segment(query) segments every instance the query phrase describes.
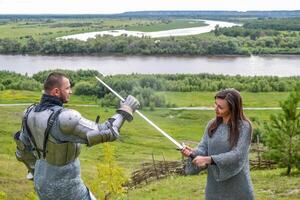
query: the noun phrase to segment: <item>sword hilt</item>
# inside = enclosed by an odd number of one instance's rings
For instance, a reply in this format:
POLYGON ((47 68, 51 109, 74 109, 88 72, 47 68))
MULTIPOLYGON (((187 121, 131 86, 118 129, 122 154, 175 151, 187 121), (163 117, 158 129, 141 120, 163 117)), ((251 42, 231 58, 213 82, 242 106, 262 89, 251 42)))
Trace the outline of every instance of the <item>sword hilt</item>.
POLYGON ((193 160, 196 158, 196 155, 192 153, 188 156, 193 160))

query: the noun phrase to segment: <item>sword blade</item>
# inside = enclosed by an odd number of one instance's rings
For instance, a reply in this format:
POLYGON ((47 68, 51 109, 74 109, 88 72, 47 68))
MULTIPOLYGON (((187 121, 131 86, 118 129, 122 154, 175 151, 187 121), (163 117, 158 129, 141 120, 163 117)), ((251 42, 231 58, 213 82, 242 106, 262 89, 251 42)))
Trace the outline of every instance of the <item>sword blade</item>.
MULTIPOLYGON (((168 139, 180 149, 182 149, 185 147, 179 143, 173 138, 168 134, 160 128, 154 123, 143 114, 140 111, 136 110, 136 113, 139 115, 147 122, 163 135, 168 139)), ((94 77, 101 83, 115 95, 121 100, 124 101, 125 99, 121 96, 97 76, 94 77)))

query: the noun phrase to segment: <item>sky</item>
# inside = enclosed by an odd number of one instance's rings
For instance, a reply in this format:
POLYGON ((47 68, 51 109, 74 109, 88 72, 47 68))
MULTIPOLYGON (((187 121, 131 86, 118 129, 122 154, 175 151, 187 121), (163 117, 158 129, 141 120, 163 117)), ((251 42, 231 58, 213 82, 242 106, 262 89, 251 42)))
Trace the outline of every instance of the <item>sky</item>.
POLYGON ((237 11, 260 10, 300 10, 300 0, 0 0, 0 14, 107 14, 120 13, 128 11, 164 10, 232 10, 237 11))

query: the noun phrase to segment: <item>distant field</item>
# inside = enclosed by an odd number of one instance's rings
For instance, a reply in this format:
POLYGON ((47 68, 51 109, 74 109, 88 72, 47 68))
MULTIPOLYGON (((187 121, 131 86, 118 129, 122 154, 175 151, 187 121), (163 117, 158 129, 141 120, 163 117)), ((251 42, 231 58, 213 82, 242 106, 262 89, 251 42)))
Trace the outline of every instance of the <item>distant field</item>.
MULTIPOLYGON (((9 90, 4 90, 6 91, 0 91, 0 104, 8 104, 27 103, 37 103, 41 100, 40 99, 42 92, 32 91, 9 90)), ((98 104, 99 102, 99 100, 91 96, 79 96, 73 95, 69 103, 70 104, 98 104)))
MULTIPOLYGON (((163 160, 163 156, 168 160, 180 160, 181 156, 179 152, 175 150, 175 146, 145 122, 136 114, 133 123, 125 123, 121 131, 121 140, 110 144, 116 147, 116 159, 119 165, 125 169, 125 173, 129 176, 132 171, 139 168, 142 163, 152 161, 152 152, 157 160, 163 160)), ((13 133, 18 130, 20 126, 22 113, 26 106, 11 106, 7 107, 0 107, 0 147, 0 191, 7 193, 7 199, 23 199, 33 191, 33 184, 25 179, 26 172, 25 168, 21 163, 17 162, 14 155, 15 149, 15 144, 12 138, 13 133)), ((147 109, 141 111, 154 122, 178 141, 194 147, 201 137, 207 122, 214 117, 214 111, 177 111, 166 109, 156 109, 152 112, 147 109)), ((146 199, 166 199, 170 200, 189 199, 203 199, 204 193, 206 175, 202 174, 198 176, 188 177, 181 177, 175 176, 149 185, 144 187, 131 190, 125 195, 124 199, 133 200, 146 199)), ((290 177, 281 176, 282 169, 273 170, 252 171, 252 180, 254 184, 256 199, 293 199, 300 199, 300 194, 299 188, 300 182, 300 174, 293 173, 290 177)), ((88 187, 95 178, 96 170, 96 164, 103 158, 102 145, 97 145, 90 148, 83 146, 82 152, 80 158, 82 166, 82 176, 88 187)), ((94 121, 97 115, 100 115, 102 122, 115 113, 115 108, 89 107, 75 107, 71 105, 69 107, 73 108, 81 112, 83 116, 94 121)), ((255 119, 261 122, 268 121, 271 114, 281 112, 277 111, 246 111, 247 116, 255 119)), ((254 101, 248 105, 257 105, 261 98, 272 98, 267 93, 259 97, 260 95, 248 93, 248 98, 254 101)), ((0 92, 1 102, 10 103, 17 103, 10 95, 11 91, 7 93, 0 92), (3 96, 8 97, 6 101, 3 96)), ((83 100, 79 97, 73 96, 72 104, 83 103, 92 103, 93 99, 87 99, 83 100)), ((32 99, 37 100, 40 94, 39 92, 28 93, 24 101, 32 99)), ((206 99, 207 106, 213 93, 204 93, 195 98, 206 99)), ((196 100, 191 98, 191 101, 184 100, 180 105, 189 104, 196 100)), ((16 92, 14 95, 25 96, 26 91, 16 92)), ((183 94, 177 94, 179 100, 188 93, 183 94)), ((274 102, 271 101, 264 106, 274 106, 274 102)), ((257 125, 254 122, 254 129, 257 125)))
POLYGON ((36 39, 49 38, 55 38, 61 36, 79 33, 86 32, 99 31, 120 28, 124 28, 128 26, 136 26, 140 24, 150 23, 143 20, 124 20, 120 19, 116 20, 106 19, 97 18, 98 19, 66 19, 36 20, 32 21, 28 20, 24 20, 16 22, 10 21, 0 24, 0 38, 5 38, 25 40, 30 36, 36 39), (13 32, 15 34, 10 34, 13 32))
POLYGON ((177 21, 173 21, 166 23, 156 23, 138 26, 132 26, 127 28, 126 30, 135 31, 149 32, 160 31, 175 29, 188 28, 205 26, 206 24, 202 21, 183 20, 175 20, 177 21))
POLYGON ((66 20, 68 19, 61 20, 57 19, 45 20, 35 20, 10 21, 0 23, 0 39, 5 38, 15 39, 17 40, 26 41, 27 38, 31 36, 36 39, 54 38, 62 36, 80 33, 98 31, 108 30, 123 29, 128 30, 143 31, 147 32, 152 31, 158 31, 181 28, 187 28, 201 26, 205 25, 202 21, 182 20, 172 20, 168 21, 156 20, 148 19, 150 20, 142 19, 104 19, 99 18, 95 19, 72 19, 66 20))
MULTIPOLYGON (((170 102, 172 104, 176 104, 177 107, 191 106, 192 107, 202 106, 213 107, 214 105, 214 97, 216 93, 217 92, 159 92, 157 93, 165 95, 167 102, 170 102)), ((241 92, 244 102, 243 102, 245 107, 279 107, 279 101, 281 101, 287 98, 288 94, 288 92, 267 92, 257 93, 245 92, 241 92)))
MULTIPOLYGON (((174 104, 178 107, 185 107, 190 106, 192 107, 201 106, 214 107, 214 96, 217 92, 157 92, 157 93, 165 96, 167 102, 174 104)), ((245 107, 279 107, 279 101, 282 101, 287 98, 289 92, 266 92, 260 93, 242 92, 241 94, 243 98, 245 107)), ((38 102, 40 98, 41 92, 30 91, 8 90, 0 91, 0 104, 11 103, 25 103, 38 102)), ((79 96, 73 95, 69 104, 94 104, 99 101, 92 97, 88 96, 79 96)))
MULTIPOLYGON (((0 38, 6 38, 19 40, 24 41, 26 41, 26 37, 27 38, 31 36, 36 39, 47 38, 53 38, 64 35, 83 32, 91 30, 95 30, 91 27, 91 28, 83 26, 84 27, 68 27, 68 25, 64 22, 57 23, 53 22, 38 21, 33 23, 28 22, 24 21, 26 22, 8 22, 10 23, 0 25, 0 38), (10 34, 13 32, 15 34, 10 34)), ((67 23, 71 23, 73 22, 69 22, 67 23)))

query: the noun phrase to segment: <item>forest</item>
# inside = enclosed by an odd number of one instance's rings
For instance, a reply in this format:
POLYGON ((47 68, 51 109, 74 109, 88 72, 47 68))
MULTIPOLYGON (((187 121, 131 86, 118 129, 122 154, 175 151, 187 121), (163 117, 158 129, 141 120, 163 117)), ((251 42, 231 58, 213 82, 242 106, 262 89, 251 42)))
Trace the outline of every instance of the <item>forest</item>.
MULTIPOLYGON (((103 77, 98 71, 92 70, 80 70, 76 71, 66 70, 58 70, 70 76, 71 84, 73 87, 74 94, 79 95, 94 96, 98 98, 104 98, 103 103, 109 106, 116 105, 117 99, 95 79, 95 76, 99 76, 109 85, 124 96, 130 94, 137 96, 143 106, 162 107, 169 107, 174 106, 167 103, 165 97, 157 92, 161 91, 178 92, 213 92, 227 88, 235 88, 240 91, 253 92, 253 93, 262 92, 283 92, 292 91, 300 82, 300 76, 288 77, 266 76, 232 76, 224 75, 202 74, 160 74, 146 75, 142 74, 120 75, 107 76, 103 77)), ((6 90, 10 89, 17 90, 41 91, 43 82, 51 71, 51 70, 37 72, 31 77, 13 72, 4 71, 0 71, 0 90, 6 90)))

